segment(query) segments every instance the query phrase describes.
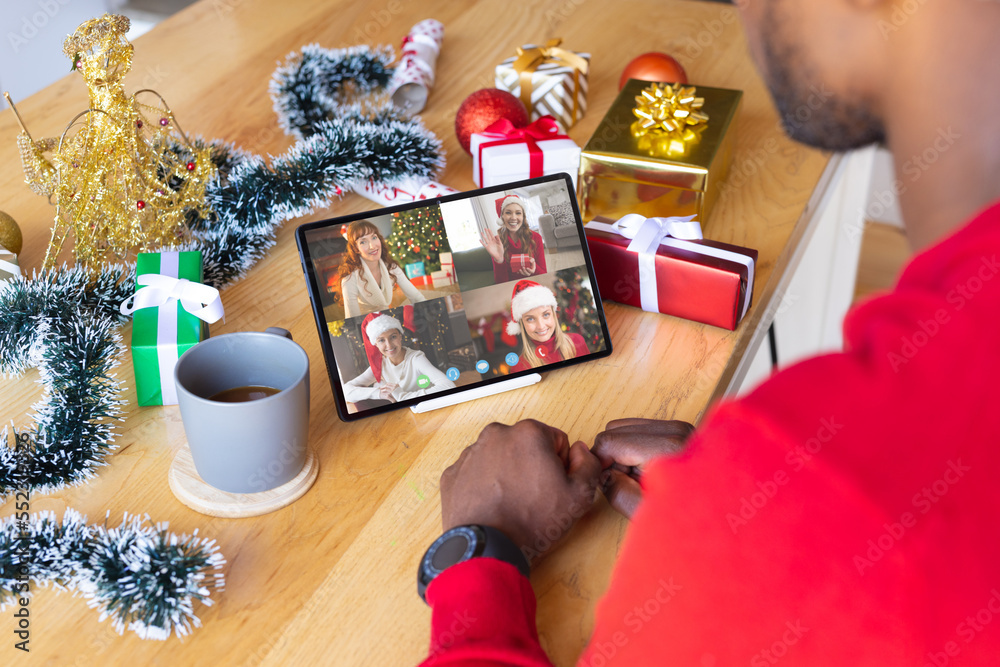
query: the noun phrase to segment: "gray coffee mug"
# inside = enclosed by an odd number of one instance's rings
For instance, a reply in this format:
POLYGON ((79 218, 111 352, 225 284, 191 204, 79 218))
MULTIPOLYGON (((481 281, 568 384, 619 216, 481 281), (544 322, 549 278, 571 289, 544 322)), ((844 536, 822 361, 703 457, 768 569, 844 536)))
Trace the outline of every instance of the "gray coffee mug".
POLYGON ((309 360, 304 350, 283 329, 270 329, 266 332, 240 332, 209 338, 186 351, 175 365, 175 380, 183 425, 198 474, 207 483, 226 492, 251 493, 273 489, 293 479, 302 469, 306 460, 309 419, 309 360), (246 386, 266 386, 278 389, 278 393, 256 400, 232 403, 209 400, 215 395, 226 390, 246 386))

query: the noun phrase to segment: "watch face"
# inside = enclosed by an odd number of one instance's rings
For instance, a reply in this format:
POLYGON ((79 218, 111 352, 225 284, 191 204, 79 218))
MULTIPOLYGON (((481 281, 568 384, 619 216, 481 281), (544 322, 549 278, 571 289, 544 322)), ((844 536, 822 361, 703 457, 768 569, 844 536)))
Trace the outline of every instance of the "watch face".
POLYGON ((434 553, 431 560, 431 565, 435 570, 442 571, 448 567, 455 564, 461 560, 468 549, 470 542, 467 536, 462 534, 458 534, 452 536, 442 544, 438 548, 434 553))
POLYGON ((477 545, 483 542, 483 537, 479 535, 474 526, 461 526, 450 530, 439 538, 430 548, 424 558, 424 565, 428 575, 432 578, 447 568, 457 563, 470 558, 476 554, 477 545))

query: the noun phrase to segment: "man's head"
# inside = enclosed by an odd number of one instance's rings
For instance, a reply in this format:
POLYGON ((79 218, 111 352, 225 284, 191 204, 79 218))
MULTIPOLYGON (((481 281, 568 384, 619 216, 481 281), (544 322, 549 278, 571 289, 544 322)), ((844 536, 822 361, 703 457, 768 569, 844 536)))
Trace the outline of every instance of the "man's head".
POLYGON ((828 150, 846 150, 885 140, 885 131, 879 108, 878 90, 884 53, 879 27, 880 12, 884 3, 879 0, 736 0, 742 13, 751 52, 773 98, 788 136, 803 143, 828 150))

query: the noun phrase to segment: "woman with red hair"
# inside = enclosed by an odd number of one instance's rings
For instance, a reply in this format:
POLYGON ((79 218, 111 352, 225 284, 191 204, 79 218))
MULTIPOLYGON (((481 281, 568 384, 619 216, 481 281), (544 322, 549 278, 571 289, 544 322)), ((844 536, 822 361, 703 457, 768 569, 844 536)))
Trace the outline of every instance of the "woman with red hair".
POLYGON ((368 220, 358 220, 350 224, 345 234, 347 245, 347 255, 339 269, 346 319, 393 306, 393 296, 394 288, 398 286, 406 298, 402 303, 409 304, 425 301, 425 297, 414 287, 398 264, 389 253, 384 239, 376 226, 368 220))

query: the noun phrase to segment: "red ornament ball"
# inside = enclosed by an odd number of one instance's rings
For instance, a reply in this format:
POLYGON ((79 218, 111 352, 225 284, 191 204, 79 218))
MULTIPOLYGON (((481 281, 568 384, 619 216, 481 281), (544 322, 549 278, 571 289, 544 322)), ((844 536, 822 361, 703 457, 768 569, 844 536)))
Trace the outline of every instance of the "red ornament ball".
POLYGON ((456 113, 455 132, 463 149, 470 154, 470 140, 473 133, 481 132, 498 120, 507 119, 517 128, 526 126, 529 121, 527 110, 521 101, 509 92, 493 88, 484 88, 473 93, 464 100, 456 113))
POLYGON ((195 162, 191 161, 186 164, 187 171, 194 171, 196 166, 195 162))
POLYGON ((632 60, 623 71, 619 83, 619 90, 621 90, 629 79, 638 79, 651 82, 688 83, 686 72, 677 60, 666 54, 658 52, 650 52, 641 55, 632 60))
POLYGON ((136 205, 138 210, 143 210, 146 206, 146 202, 142 200, 137 200, 136 205))

